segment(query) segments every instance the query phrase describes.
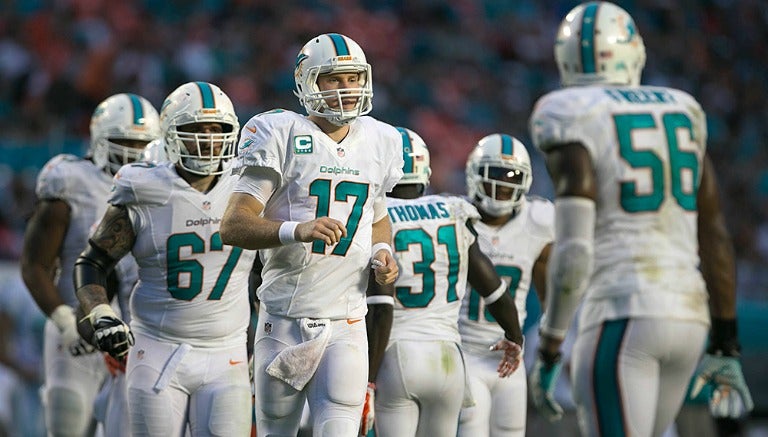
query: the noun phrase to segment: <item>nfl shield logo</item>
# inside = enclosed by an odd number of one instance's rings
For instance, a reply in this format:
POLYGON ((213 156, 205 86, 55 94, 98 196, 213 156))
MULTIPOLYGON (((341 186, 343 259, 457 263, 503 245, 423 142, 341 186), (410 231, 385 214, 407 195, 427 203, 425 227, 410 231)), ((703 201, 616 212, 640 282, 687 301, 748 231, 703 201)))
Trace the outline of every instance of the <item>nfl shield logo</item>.
POLYGON ((211 205, 210 201, 207 201, 207 200, 203 202, 202 207, 203 210, 210 210, 211 206, 211 205))
POLYGON ((344 157, 345 155, 345 150, 343 148, 339 147, 338 149, 337 147, 337 155, 340 157, 344 157))
POLYGON ((139 350, 137 353, 137 357, 139 360, 143 359, 145 352, 144 350, 139 350))
POLYGON ((270 322, 266 322, 264 328, 266 334, 270 334, 272 331, 272 325, 270 322))

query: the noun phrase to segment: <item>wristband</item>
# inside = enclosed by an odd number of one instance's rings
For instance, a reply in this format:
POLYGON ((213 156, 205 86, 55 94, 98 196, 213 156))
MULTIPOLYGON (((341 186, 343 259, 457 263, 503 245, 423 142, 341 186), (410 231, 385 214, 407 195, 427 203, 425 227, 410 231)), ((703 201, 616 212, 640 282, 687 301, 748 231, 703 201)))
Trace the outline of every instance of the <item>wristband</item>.
POLYGON ((284 245, 294 243, 298 241, 295 236, 295 230, 299 223, 294 221, 284 221, 279 228, 278 235, 280 242, 284 245))
POLYGON ((391 247, 388 243, 380 242, 373 245, 371 251, 371 258, 373 258, 378 251, 381 250, 386 250, 390 255, 394 255, 393 254, 391 247))
POLYGON ((740 356, 740 345, 738 341, 737 330, 737 323, 735 319, 725 319, 712 317, 712 321, 709 341, 709 345, 707 349, 708 354, 724 356, 729 356, 736 357, 740 356))
POLYGON ((489 295, 484 297, 483 298, 485 305, 491 305, 503 296, 506 291, 507 287, 506 283, 503 278, 499 287, 489 295))
POLYGON ((367 297, 366 302, 368 305, 381 304, 385 304, 394 306, 394 300, 393 296, 383 295, 374 295, 367 297))

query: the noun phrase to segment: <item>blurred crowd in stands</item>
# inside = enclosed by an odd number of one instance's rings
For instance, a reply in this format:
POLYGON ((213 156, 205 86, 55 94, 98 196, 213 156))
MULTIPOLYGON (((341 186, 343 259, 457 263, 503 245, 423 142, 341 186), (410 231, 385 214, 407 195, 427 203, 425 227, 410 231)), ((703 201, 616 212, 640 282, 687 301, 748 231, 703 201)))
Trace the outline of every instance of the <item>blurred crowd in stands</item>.
MULTIPOLYGON (((556 27, 562 17, 578 0, 325 0, 321 1, 227 0, 11 0, 0 9, 0 209, 0 258, 14 260, 19 254, 25 220, 33 204, 34 179, 44 161, 61 151, 82 154, 87 144, 89 119, 95 104, 115 92, 133 92, 145 96, 159 108, 167 92, 187 80, 206 80, 220 85, 233 100, 242 122, 258 112, 278 107, 301 111, 292 93, 294 56, 304 41, 320 33, 332 31, 348 34, 362 45, 374 70, 374 116, 390 123, 413 128, 424 137, 433 152, 432 192, 464 193, 464 160, 473 143, 490 132, 507 132, 528 142, 527 119, 535 99, 559 85, 552 50, 556 27)), ((630 0, 616 2, 633 14, 649 52, 643 82, 682 88, 697 97, 708 114, 710 148, 723 188, 723 200, 739 259, 740 293, 758 293, 768 282, 768 126, 768 3, 763 0, 630 0)), ((538 152, 533 153, 536 169, 533 192, 550 198, 552 190, 538 152)))

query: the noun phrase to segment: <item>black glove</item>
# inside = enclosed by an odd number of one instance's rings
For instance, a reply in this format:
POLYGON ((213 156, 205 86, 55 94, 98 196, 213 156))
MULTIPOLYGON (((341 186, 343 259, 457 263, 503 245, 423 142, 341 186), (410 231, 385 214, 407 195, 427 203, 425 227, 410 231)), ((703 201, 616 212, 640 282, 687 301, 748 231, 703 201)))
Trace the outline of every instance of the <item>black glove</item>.
POLYGON ((92 343, 96 344, 99 350, 107 353, 115 359, 122 360, 127 354, 129 349, 135 342, 134 337, 128 325, 118 318, 110 306, 105 304, 101 304, 93 308, 88 317, 91 321, 94 331, 93 339, 92 343))

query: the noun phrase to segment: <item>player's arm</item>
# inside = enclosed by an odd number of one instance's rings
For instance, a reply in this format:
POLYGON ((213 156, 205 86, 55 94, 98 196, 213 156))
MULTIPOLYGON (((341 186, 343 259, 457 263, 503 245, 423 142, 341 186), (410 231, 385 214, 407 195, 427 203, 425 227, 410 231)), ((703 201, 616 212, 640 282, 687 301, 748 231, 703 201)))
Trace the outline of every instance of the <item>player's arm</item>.
POLYGON ((553 146, 546 155, 547 168, 554 184, 556 193, 555 208, 555 240, 550 251, 546 272, 545 284, 546 289, 545 310, 540 323, 540 344, 530 374, 530 387, 532 402, 539 412, 550 421, 559 420, 564 412, 554 398, 554 389, 562 367, 560 347, 584 293, 593 267, 593 243, 595 216, 595 201, 597 189, 591 158, 585 147, 577 142, 553 146))
POLYGON ((518 313, 515 302, 508 290, 508 284, 499 277, 491 261, 481 250, 476 240, 469 248, 468 255, 468 281, 484 299, 487 308, 505 332, 505 338, 521 346, 523 345, 523 337, 518 317, 518 313))
MULTIPOLYGON (((523 336, 518 317, 518 311, 514 300, 508 291, 508 284, 499 277, 491 260, 481 251, 478 242, 474 241, 470 246, 468 252, 468 281, 472 286, 483 297, 486 307, 498 323, 505 331, 503 339, 491 346, 491 350, 500 350, 504 354, 497 370, 500 377, 506 377, 510 375, 519 367, 522 358, 523 336)), ((467 225, 474 231, 468 221, 467 225)))
POLYGON ((386 202, 385 198, 381 197, 374 200, 374 222, 372 226, 372 241, 371 260, 374 271, 376 281, 381 284, 389 284, 394 283, 399 273, 399 268, 393 256, 391 247, 392 235, 392 230, 391 223, 386 208, 386 202))
POLYGON ((753 409, 753 402, 744 378, 739 360, 740 354, 740 346, 737 333, 736 308, 735 264, 733 247, 720 206, 718 185, 711 160, 705 155, 702 168, 702 177, 697 197, 698 219, 698 238, 701 269, 709 294, 710 311, 712 322, 708 347, 695 375, 690 396, 695 399, 709 383, 715 387, 709 398, 710 409, 715 417, 727 417, 738 418, 753 409))
POLYGON ((546 302, 546 282, 547 268, 553 244, 549 242, 542 250, 533 265, 532 270, 532 279, 539 302, 542 308, 545 308, 546 302))
POLYGON ((54 282, 61 249, 69 227, 71 210, 66 201, 55 199, 44 199, 37 204, 34 212, 27 225, 21 260, 21 271, 23 279, 33 298, 42 311, 47 315, 56 326, 61 336, 61 344, 74 355, 89 353, 94 350, 87 341, 83 341, 78 334, 75 309, 65 303, 60 296, 54 282))
POLYGON ((20 262, 20 267, 23 280, 33 298, 41 310, 49 317, 59 307, 64 304, 54 283, 59 256, 70 222, 70 207, 65 201, 54 199, 43 199, 38 202, 25 230, 23 247, 20 262))
MULTIPOLYGON (((735 330, 736 308, 735 261, 733 245, 720 207, 719 194, 716 178, 711 160, 705 156, 702 168, 702 178, 697 197, 698 215, 698 232, 699 254, 701 262, 701 270, 705 280, 710 297, 709 301, 712 319, 728 323, 733 322, 735 330)), ((736 341, 734 331, 732 341, 736 341)))
POLYGON ((251 314, 249 325, 247 331, 247 351, 249 360, 253 357, 253 352, 255 333, 258 321, 259 308, 260 304, 257 295, 257 288, 261 285, 262 279, 261 273, 264 268, 259 255, 257 253, 249 275, 248 288, 250 312, 251 314))
POLYGON ((265 205, 274 192, 279 182, 279 176, 270 169, 250 167, 244 170, 230 198, 220 226, 220 233, 223 243, 251 250, 270 248, 300 242, 324 241, 328 245, 338 244, 339 240, 347 235, 346 227, 343 223, 330 217, 322 217, 306 222, 284 221, 271 220, 262 216, 265 205))
POLYGON ((360 435, 366 435, 372 429, 375 415, 374 413, 375 383, 380 366, 383 360, 390 336, 393 319, 394 293, 394 284, 381 284, 376 281, 374 275, 370 275, 367 292, 368 312, 366 316, 366 323, 368 342, 369 372, 368 377, 368 385, 361 423, 360 435))
POLYGON ((117 317, 109 304, 109 298, 107 289, 109 277, 120 259, 127 255, 133 246, 136 238, 127 209, 123 205, 109 206, 84 252, 80 254, 75 264, 74 279, 76 294, 86 318, 90 321, 94 332, 94 342, 100 350, 120 360, 127 354, 129 346, 133 344, 133 335, 127 325, 117 317))

